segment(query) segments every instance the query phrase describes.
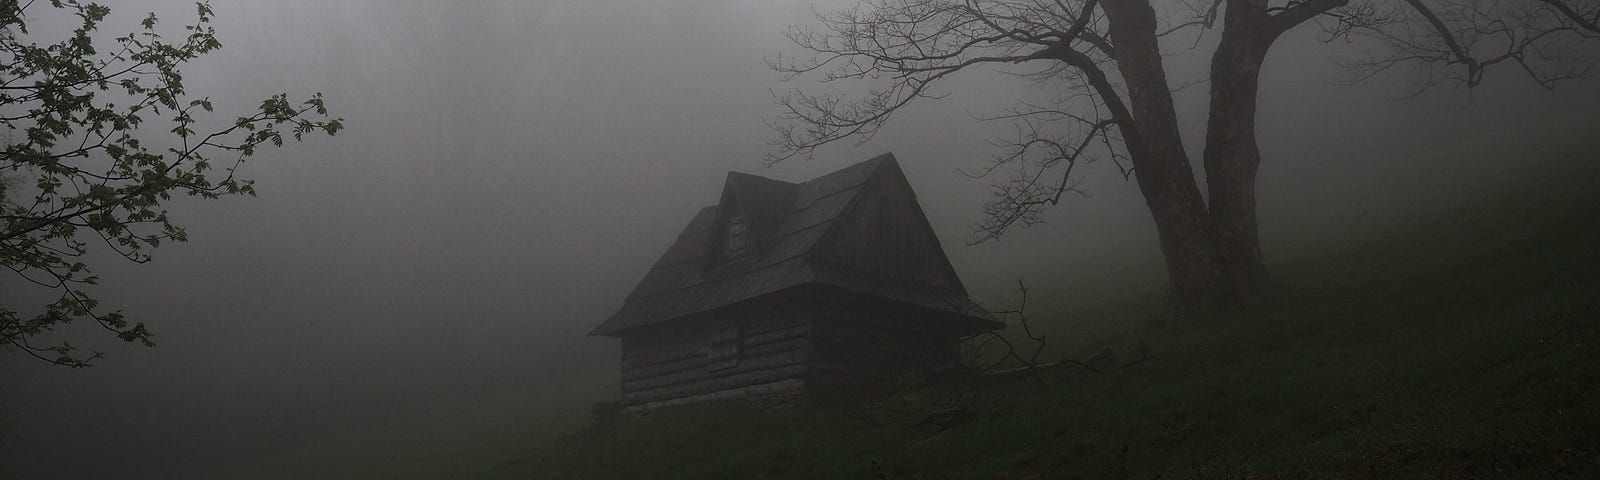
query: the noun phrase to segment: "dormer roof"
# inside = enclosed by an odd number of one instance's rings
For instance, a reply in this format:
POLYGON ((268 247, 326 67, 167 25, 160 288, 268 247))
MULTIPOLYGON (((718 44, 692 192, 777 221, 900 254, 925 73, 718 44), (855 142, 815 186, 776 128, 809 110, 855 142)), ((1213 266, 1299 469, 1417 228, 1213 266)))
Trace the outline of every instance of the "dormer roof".
MULTIPOLYGON (((715 232, 726 232, 732 219, 740 218, 747 222, 751 234, 754 253, 759 255, 770 249, 799 189, 799 185, 791 183, 738 172, 729 172, 712 225, 715 232)), ((715 235, 706 244, 704 267, 710 269, 720 266, 730 259, 724 258, 726 235, 715 235)))

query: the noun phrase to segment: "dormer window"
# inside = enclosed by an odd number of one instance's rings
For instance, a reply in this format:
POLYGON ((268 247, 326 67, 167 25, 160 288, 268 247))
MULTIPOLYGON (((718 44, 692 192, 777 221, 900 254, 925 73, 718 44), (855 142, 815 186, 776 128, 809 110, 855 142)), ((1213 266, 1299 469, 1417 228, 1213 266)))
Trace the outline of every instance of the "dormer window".
POLYGON ((727 236, 725 244, 726 248, 726 258, 732 259, 745 255, 751 251, 750 238, 748 223, 742 215, 730 219, 727 230, 727 236))

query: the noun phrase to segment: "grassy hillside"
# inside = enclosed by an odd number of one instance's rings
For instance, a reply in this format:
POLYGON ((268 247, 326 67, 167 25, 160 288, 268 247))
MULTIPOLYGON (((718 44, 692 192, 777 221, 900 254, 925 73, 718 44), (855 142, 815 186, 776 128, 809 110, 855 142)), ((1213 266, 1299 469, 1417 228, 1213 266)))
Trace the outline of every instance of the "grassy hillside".
MULTIPOLYGON (((1069 295, 1034 299, 1029 318, 1053 339, 1045 357, 1084 359, 1108 346, 1129 362, 1142 341, 1155 359, 1097 374, 1051 374, 1049 387, 1025 378, 986 385, 968 414, 945 430, 917 425, 922 415, 963 391, 954 387, 909 390, 879 408, 687 409, 659 412, 607 432, 583 432, 525 448, 479 478, 1008 478, 1600 478, 1600 187, 1600 169, 1592 141, 1549 146, 1537 168, 1508 168, 1508 163, 1449 164, 1450 156, 1397 169, 1441 168, 1435 176, 1397 170, 1394 182, 1340 186, 1285 202, 1265 212, 1272 267, 1283 290, 1262 306, 1180 325, 1151 323, 1159 307, 1160 279, 1142 267, 1092 283, 1074 282, 1069 295)), ((1487 145, 1473 155, 1491 158, 1487 145)))

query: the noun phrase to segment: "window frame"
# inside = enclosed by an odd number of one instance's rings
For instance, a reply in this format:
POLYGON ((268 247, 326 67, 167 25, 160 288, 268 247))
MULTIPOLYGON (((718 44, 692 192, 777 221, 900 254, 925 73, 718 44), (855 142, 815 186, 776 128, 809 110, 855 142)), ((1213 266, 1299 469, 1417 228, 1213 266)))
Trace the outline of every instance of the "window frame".
POLYGON ((707 343, 707 370, 712 371, 724 370, 737 367, 742 359, 744 336, 743 322, 736 318, 726 318, 718 321, 708 328, 706 339, 707 343))
POLYGON ((729 259, 741 257, 752 252, 749 223, 743 215, 737 215, 729 220, 724 241, 725 256, 729 259))

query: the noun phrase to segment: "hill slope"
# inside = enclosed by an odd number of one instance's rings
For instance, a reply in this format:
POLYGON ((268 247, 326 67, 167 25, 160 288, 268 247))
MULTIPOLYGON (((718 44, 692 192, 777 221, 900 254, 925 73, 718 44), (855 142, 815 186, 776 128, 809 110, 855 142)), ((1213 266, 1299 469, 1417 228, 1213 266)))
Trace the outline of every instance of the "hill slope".
POLYGON ((1490 164, 1431 185, 1362 185, 1285 207, 1283 211, 1320 211, 1324 217, 1275 217, 1268 238, 1293 247, 1268 252, 1283 292, 1262 306, 1181 325, 1152 325, 1160 279, 1145 278, 1080 294, 1096 300, 1037 299, 1029 310, 1033 324, 1054 338, 1043 358, 1086 358, 1109 345, 1128 363, 1143 343, 1155 358, 1098 375, 1049 373, 1047 387, 1024 378, 985 386, 967 413, 946 429, 918 426, 923 415, 967 391, 957 387, 912 389, 876 408, 690 409, 662 412, 606 432, 581 433, 535 447, 498 465, 482 478, 1393 478, 1594 478, 1600 475, 1600 206, 1600 172, 1589 145, 1551 152, 1559 158, 1534 171, 1498 171, 1490 164))

